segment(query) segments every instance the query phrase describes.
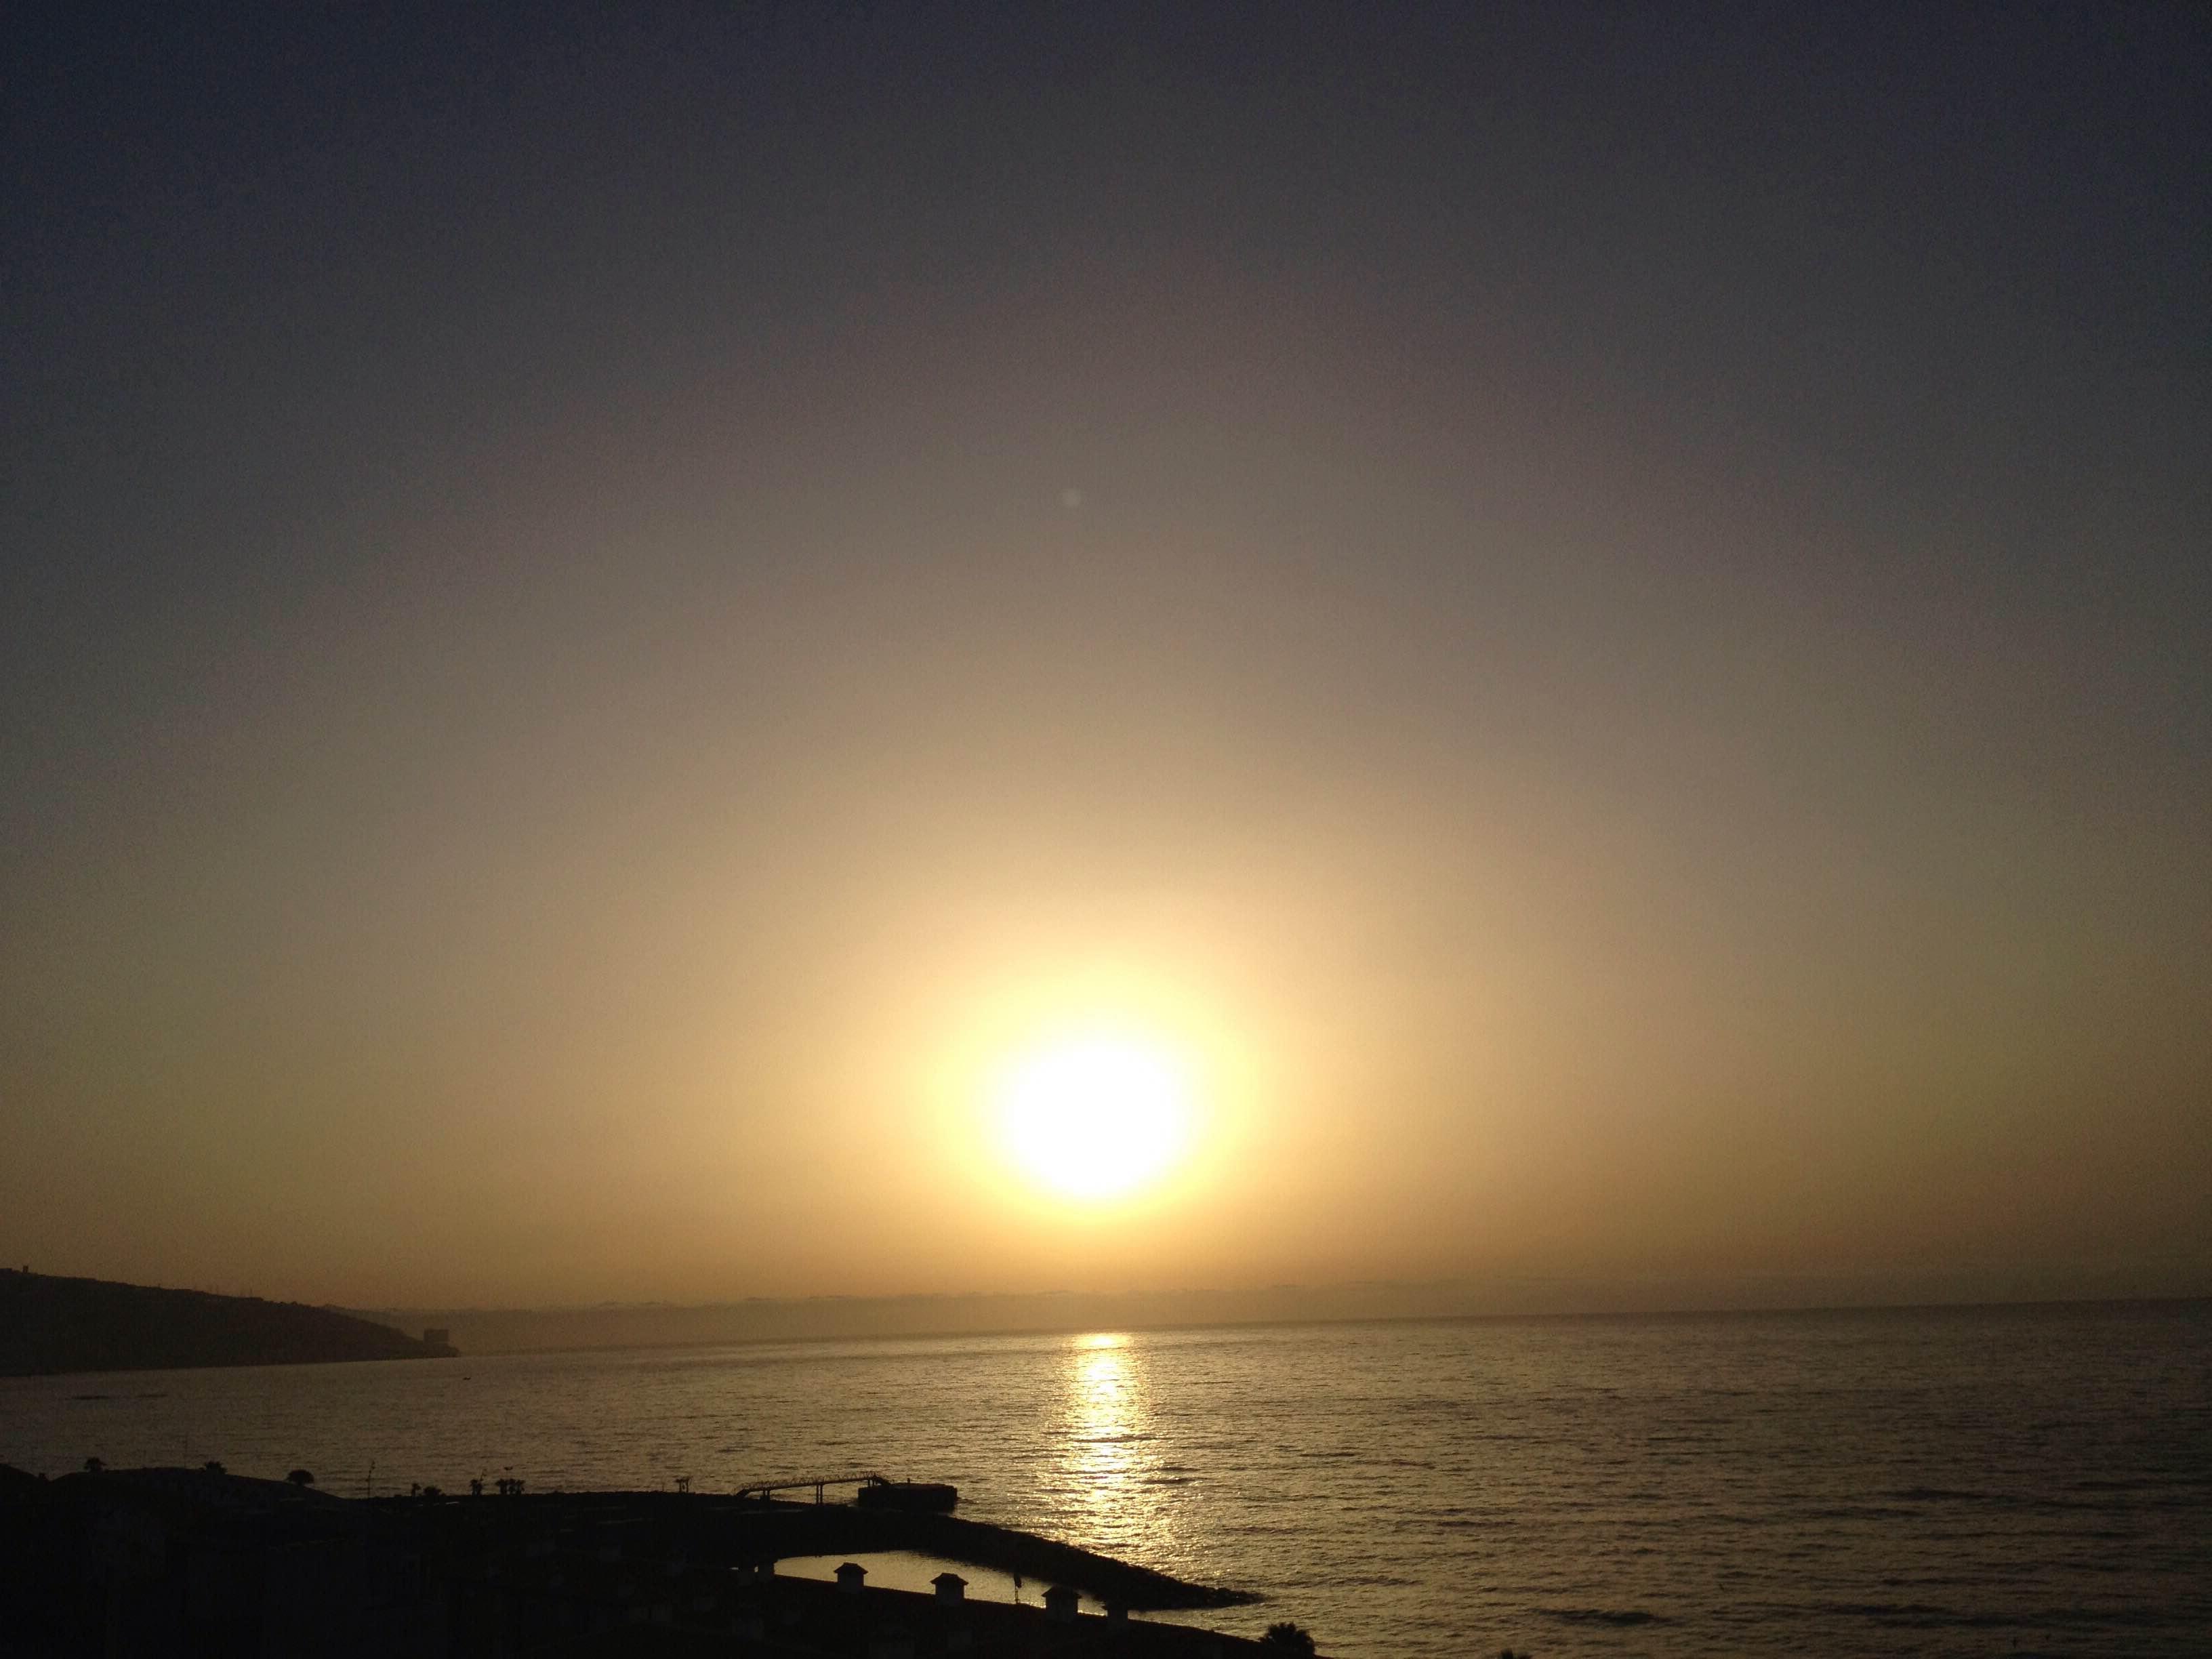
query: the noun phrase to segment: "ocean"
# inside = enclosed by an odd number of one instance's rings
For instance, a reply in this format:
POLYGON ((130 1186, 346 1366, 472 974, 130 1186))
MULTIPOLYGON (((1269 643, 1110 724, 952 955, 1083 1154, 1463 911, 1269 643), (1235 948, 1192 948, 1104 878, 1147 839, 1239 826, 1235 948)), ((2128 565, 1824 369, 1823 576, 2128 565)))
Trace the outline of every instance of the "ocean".
POLYGON ((234 1473, 276 1475, 301 1464, 343 1494, 520 1476, 532 1489, 738 1486, 858 1469, 958 1484, 962 1513, 1062 1538, 1176 1574, 1263 1593, 1258 1606, 1173 1617, 1249 1634, 1288 1618, 1341 1656, 1851 1655, 2212 1654, 2212 1302, 1977 1309, 1427 1322, 774 1345, 0 1380, 0 1462, 60 1474, 96 1454, 112 1466, 222 1461, 234 1473))

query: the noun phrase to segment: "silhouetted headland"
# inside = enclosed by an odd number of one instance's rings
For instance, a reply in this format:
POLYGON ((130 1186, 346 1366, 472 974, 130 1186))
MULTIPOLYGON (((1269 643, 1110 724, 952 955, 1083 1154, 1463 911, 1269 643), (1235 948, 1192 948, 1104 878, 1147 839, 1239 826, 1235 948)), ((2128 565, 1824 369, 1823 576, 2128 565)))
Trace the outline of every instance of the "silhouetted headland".
POLYGON ((85 1371, 188 1368, 452 1357, 456 1351, 434 1331, 418 1340, 392 1328, 329 1308, 0 1268, 0 1375, 17 1376, 85 1371))

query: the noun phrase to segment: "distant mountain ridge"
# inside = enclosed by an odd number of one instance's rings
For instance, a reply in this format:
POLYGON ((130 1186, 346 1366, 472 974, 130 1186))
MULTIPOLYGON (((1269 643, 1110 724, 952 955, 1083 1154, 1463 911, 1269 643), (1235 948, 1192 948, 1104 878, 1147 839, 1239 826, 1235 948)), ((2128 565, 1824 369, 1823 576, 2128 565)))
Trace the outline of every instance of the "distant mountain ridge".
POLYGON ((1402 1319, 1679 1314, 2204 1297, 2212 1291, 2212 1272, 2186 1262, 2165 1271, 2031 1270, 1637 1279, 1474 1279, 1162 1291, 769 1297, 708 1303, 627 1303, 552 1308, 426 1308, 370 1310, 369 1318, 445 1329, 472 1355, 595 1349, 698 1346, 735 1343, 1062 1334, 1091 1331, 1402 1319))
POLYGON ((0 1268, 0 1376, 20 1376, 82 1371, 165 1369, 450 1357, 453 1346, 412 1338, 392 1327, 328 1308, 0 1268))

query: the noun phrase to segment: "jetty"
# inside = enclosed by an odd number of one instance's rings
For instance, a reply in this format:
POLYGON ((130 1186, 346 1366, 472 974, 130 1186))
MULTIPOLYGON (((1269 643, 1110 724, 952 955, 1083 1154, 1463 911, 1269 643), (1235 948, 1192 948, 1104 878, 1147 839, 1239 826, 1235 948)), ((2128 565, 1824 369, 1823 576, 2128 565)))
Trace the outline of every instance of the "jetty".
MULTIPOLYGON (((1074 1589, 1103 1605, 1149 1613, 1238 1606, 1257 1598, 1231 1588, 1198 1584, 1057 1540, 992 1523, 945 1514, 763 1498, 756 1486, 737 1494, 625 1492, 519 1494, 488 1499, 395 1497, 362 1501, 388 1512, 407 1514, 419 1527, 455 1536, 486 1530, 536 1539, 567 1538, 600 1550, 675 1559, 760 1573, 785 1559, 906 1552, 1074 1589)), ((811 1479, 787 1485, 811 1490, 811 1479)))
POLYGON ((316 1491, 310 1478, 281 1481, 235 1477, 212 1467, 88 1471, 50 1480, 0 1468, 0 1594, 14 1632, 45 1655, 725 1655, 761 1659, 927 1659, 1043 1653, 1169 1659, 1281 1659, 1286 1648, 1130 1614, 1230 1606, 1258 1599, 1225 1587, 1198 1585, 1037 1535, 948 1515, 789 1500, 756 1492, 525 1492, 513 1481, 502 1493, 347 1499, 316 1491), (848 1559, 832 1583, 777 1574, 780 1559, 908 1552, 1017 1573, 1042 1587, 1042 1607, 968 1599, 960 1573, 940 1572, 931 1593, 872 1587, 864 1564, 848 1559), (1083 1612, 1085 1596, 1108 1611, 1083 1612))

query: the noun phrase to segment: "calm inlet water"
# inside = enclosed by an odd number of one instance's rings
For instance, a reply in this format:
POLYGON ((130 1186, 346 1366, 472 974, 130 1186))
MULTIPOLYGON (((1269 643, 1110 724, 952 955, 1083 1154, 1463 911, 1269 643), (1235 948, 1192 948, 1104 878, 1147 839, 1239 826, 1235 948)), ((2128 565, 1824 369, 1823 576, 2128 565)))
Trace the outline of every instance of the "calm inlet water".
POLYGON ((95 1453, 117 1464, 223 1460, 235 1472, 274 1474, 304 1463, 334 1491, 378 1490, 515 1473, 536 1489, 662 1486, 687 1474, 700 1491, 853 1466, 958 1483, 965 1514, 1044 1532, 1187 1577, 1265 1592, 1265 1605, 1190 1618, 1249 1633, 1289 1617, 1341 1655, 1589 1655, 2202 1654, 2212 1651, 2212 1304, 2149 1306, 1420 1323, 738 1347, 0 1381, 0 1461, 58 1474, 95 1453))

